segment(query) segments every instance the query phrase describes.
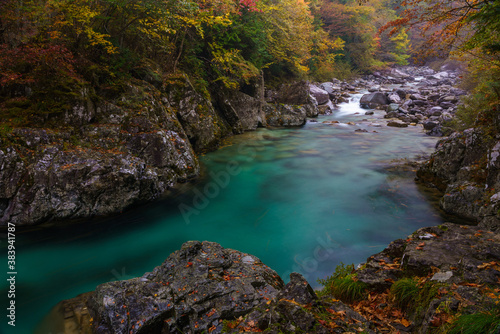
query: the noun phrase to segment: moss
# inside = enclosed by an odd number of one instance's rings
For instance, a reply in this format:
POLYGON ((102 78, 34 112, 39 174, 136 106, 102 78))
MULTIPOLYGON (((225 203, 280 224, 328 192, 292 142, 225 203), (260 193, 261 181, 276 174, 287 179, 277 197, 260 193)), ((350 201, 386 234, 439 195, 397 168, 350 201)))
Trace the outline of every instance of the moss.
POLYGON ((447 231, 448 229, 448 227, 444 225, 438 225, 438 228, 442 230, 443 231, 447 231))

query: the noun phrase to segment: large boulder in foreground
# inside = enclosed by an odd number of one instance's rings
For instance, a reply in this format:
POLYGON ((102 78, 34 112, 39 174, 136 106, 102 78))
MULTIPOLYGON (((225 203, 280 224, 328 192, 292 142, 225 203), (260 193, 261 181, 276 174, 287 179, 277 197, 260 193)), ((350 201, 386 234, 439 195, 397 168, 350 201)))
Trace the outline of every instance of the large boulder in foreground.
POLYGON ((184 244, 181 249, 170 255, 163 264, 139 278, 102 284, 93 292, 81 296, 75 300, 66 301, 59 305, 60 311, 67 315, 74 312, 72 320, 65 316, 65 322, 73 321, 75 327, 83 328, 78 333, 206 333, 220 333, 225 319, 233 320, 250 312, 252 308, 276 296, 285 285, 276 272, 269 268, 254 256, 230 249, 225 249, 217 243, 191 241, 184 244), (79 316, 78 310, 85 309, 85 305, 89 309, 86 317, 79 316), (84 324, 91 324, 91 329, 84 328, 84 324), (92 316, 92 321, 87 320, 92 316))
POLYGON ((53 332, 68 334, 117 333, 232 333, 253 332, 276 333, 344 333, 350 332, 379 333, 391 328, 402 333, 425 333, 444 324, 461 310, 471 313, 487 310, 499 300, 492 290, 500 287, 500 234, 475 227, 448 223, 438 226, 419 229, 407 238, 394 241, 385 250, 368 258, 367 263, 355 270, 348 267, 336 272, 334 277, 352 280, 364 292, 356 302, 349 301, 351 295, 338 294, 332 289, 334 281, 326 279, 326 290, 317 295, 302 275, 295 273, 290 274, 290 282, 285 286, 276 273, 253 256, 230 249, 224 249, 217 243, 192 241, 186 243, 160 266, 139 278, 102 284, 96 290, 58 304, 35 333, 42 334, 53 332), (410 301, 414 308, 403 310, 388 290, 394 284, 406 283, 409 279, 418 285, 417 295, 410 301))
POLYGON ((390 102, 389 101, 385 93, 378 92, 374 92, 374 93, 365 94, 361 97, 360 102, 360 104, 361 108, 368 109, 373 109, 382 106, 386 105, 390 102))

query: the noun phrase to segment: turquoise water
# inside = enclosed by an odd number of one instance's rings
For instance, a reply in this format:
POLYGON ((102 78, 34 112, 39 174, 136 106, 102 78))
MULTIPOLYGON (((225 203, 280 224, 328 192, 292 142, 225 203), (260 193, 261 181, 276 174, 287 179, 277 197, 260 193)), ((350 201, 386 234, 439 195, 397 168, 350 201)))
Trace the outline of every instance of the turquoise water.
MULTIPOLYGON (((308 123, 302 128, 273 130, 263 129, 231 138, 222 149, 202 157, 204 176, 197 184, 186 186, 170 198, 131 211, 119 216, 29 232, 17 236, 17 271, 16 294, 17 320, 15 330, 8 326, 3 314, 0 328, 7 333, 31 333, 42 318, 57 302, 94 289, 100 283, 139 276, 159 265, 184 242, 190 240, 208 240, 258 256, 286 280, 291 271, 301 272, 311 284, 331 273, 340 262, 356 264, 365 261, 367 257, 381 250, 392 240, 405 237, 417 228, 441 223, 442 219, 417 189, 411 173, 395 173, 388 171, 394 162, 430 153, 437 139, 426 136, 420 127, 386 128, 381 112, 366 117, 356 101, 344 105, 333 115, 319 117, 317 123, 308 123), (322 123, 335 120, 342 122, 338 124, 322 123), (367 133, 355 132, 356 129, 367 129, 367 133), (378 121, 383 127, 374 126, 378 121)), ((0 285, 2 297, 7 295, 6 279, 0 285)))

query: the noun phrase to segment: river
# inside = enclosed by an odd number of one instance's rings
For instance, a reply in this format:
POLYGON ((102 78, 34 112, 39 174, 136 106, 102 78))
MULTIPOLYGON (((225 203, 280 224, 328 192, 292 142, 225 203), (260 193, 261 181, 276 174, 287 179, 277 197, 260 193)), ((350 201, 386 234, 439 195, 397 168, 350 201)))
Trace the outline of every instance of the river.
MULTIPOLYGON (((272 268, 287 282, 289 272, 299 271, 316 287, 316 280, 332 273, 339 262, 360 264, 369 256, 380 251, 392 240, 405 237, 420 227, 439 224, 443 221, 414 183, 412 173, 395 172, 391 169, 396 163, 431 153, 437 139, 425 135, 421 127, 395 128, 387 127, 381 111, 366 117, 358 102, 361 95, 356 94, 351 103, 343 103, 333 115, 322 116, 300 128, 275 130, 261 129, 228 139, 223 148, 201 157, 205 175, 195 184, 188 185, 168 198, 110 218, 86 221, 64 226, 33 230, 17 236, 16 329, 7 328, 5 318, 0 327, 7 333, 31 333, 43 317, 57 302, 94 289, 103 282, 140 276, 160 264, 187 240, 208 240, 255 255, 272 268), (368 132, 355 132, 361 128, 368 132)), ((7 285, 4 279, 0 286, 2 295, 7 295, 7 285)))

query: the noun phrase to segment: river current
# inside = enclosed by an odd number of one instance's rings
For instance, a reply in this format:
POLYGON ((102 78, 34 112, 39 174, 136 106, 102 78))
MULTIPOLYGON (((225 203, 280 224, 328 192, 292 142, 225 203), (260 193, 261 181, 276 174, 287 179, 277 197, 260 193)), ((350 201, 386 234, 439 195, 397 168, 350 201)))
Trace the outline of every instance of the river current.
MULTIPOLYGON (((2 333, 30 333, 57 302, 94 289, 101 283, 139 276, 159 265, 187 240, 208 240, 257 256, 287 281, 290 272, 301 272, 313 286, 317 286, 316 280, 332 273, 340 262, 357 264, 365 261, 367 257, 382 250, 392 240, 405 237, 420 227, 440 224, 443 220, 415 185, 413 172, 394 171, 394 166, 432 152, 436 139, 425 135, 421 127, 395 128, 387 127, 381 110, 368 117, 359 106, 359 93, 350 102, 342 104, 332 115, 322 116, 300 128, 271 130, 264 129, 229 138, 221 149, 201 157, 204 177, 167 198, 111 218, 93 220, 65 226, 34 230, 17 236, 16 328, 8 327, 4 314, 0 326, 2 333)), ((2 297, 7 295, 7 284, 5 278, 0 284, 2 297)))

